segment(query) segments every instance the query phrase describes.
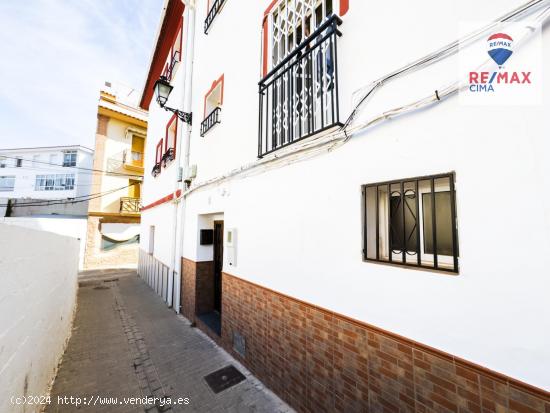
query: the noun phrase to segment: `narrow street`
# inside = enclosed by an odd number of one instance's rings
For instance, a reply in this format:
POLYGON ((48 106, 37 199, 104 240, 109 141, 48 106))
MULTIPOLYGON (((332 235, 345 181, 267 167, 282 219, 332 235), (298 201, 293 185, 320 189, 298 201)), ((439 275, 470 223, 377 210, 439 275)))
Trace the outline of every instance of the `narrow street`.
POLYGON ((186 320, 167 308, 158 296, 133 273, 112 274, 80 282, 77 310, 71 337, 53 386, 48 413, 82 411, 105 412, 163 412, 167 411, 220 412, 282 412, 291 410, 268 390, 245 369, 198 330, 190 326, 186 320), (231 365, 244 375, 238 383, 215 394, 205 380, 205 376, 231 365), (172 406, 164 405, 160 398, 171 398, 172 406), (146 397, 158 399, 152 404, 146 397))

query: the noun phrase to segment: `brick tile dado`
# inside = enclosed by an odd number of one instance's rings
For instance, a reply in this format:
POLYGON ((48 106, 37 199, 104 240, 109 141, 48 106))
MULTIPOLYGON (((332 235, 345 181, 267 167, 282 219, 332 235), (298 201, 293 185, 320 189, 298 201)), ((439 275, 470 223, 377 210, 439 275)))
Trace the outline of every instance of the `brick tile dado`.
POLYGON ((218 341, 270 388, 299 412, 435 412, 476 413, 511 412, 550 413, 550 399, 548 393, 424 345, 248 282, 228 274, 224 274, 222 284, 222 338, 218 341), (246 353, 244 358, 233 350, 233 331, 243 335, 246 340, 246 353))

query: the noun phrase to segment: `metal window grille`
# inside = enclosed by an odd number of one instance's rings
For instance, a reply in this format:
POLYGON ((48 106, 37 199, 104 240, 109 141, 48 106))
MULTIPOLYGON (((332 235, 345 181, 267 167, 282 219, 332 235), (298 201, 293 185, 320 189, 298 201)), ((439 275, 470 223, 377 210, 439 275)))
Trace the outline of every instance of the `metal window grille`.
POLYGON ((205 20, 204 25, 204 33, 208 35, 208 31, 214 20, 221 10, 221 9, 225 2, 225 0, 215 0, 210 9, 205 20))
POLYGON ((220 123, 220 117, 221 109, 220 107, 216 107, 203 121, 201 124, 201 130, 200 134, 201 138, 203 136, 211 129, 217 124, 220 123))
POLYGON ((307 38, 269 72, 259 84, 259 126, 258 157, 262 157, 270 153, 303 139, 339 125, 338 75, 337 66, 337 38, 341 35, 338 28, 342 21, 338 16, 333 15, 322 24, 307 38))
POLYGON ((363 257, 365 261, 382 262, 414 267, 419 267, 458 273, 458 261, 459 257, 456 208, 455 173, 446 174, 369 184, 362 186, 363 200, 363 257))

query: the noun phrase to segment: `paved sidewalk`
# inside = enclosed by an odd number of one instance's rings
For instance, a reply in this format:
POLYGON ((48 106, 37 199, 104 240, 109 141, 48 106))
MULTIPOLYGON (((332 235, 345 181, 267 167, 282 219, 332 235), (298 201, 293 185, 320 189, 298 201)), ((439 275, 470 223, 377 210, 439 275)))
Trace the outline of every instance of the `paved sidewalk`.
POLYGON ((51 404, 46 408, 46 413, 82 411, 97 412, 251 412, 290 412, 288 406, 270 392, 246 370, 202 333, 191 327, 187 321, 170 310, 152 290, 135 275, 117 277, 111 274, 108 278, 87 281, 80 286, 78 296, 78 307, 72 335, 52 390, 51 404), (213 392, 204 380, 204 376, 229 365, 233 365, 246 376, 245 380, 217 394, 213 392), (123 398, 169 397, 173 400, 188 398, 188 404, 166 406, 161 403, 127 404, 123 398), (82 405, 57 403, 65 396, 79 397, 82 405))

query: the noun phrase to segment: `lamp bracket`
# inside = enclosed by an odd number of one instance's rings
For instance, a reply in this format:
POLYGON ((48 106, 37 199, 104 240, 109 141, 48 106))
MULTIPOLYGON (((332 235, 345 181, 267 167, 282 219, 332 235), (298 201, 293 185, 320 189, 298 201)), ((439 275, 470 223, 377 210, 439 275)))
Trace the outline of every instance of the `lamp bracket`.
POLYGON ((164 109, 168 111, 176 114, 181 121, 190 125, 192 125, 192 113, 184 112, 177 109, 172 108, 165 106, 163 106, 164 109))

